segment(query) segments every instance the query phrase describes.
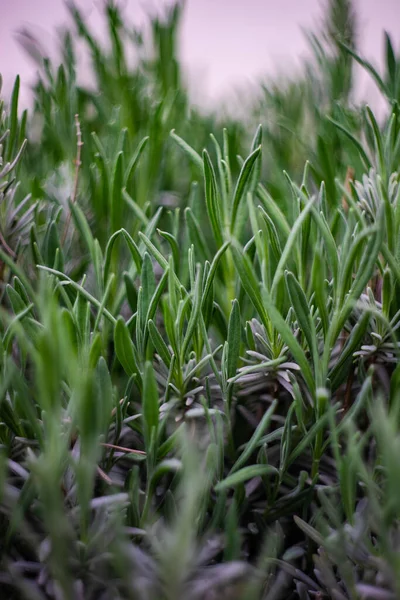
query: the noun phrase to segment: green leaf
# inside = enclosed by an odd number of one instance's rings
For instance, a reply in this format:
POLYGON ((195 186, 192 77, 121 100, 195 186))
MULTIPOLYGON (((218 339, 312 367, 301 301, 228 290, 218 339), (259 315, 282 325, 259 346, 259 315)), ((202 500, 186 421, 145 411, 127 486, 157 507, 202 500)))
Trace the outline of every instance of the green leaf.
POLYGON ((373 131, 375 147, 380 168, 381 173, 384 178, 385 175, 386 167, 384 154, 382 137, 380 129, 375 117, 372 111, 368 105, 366 107, 366 112, 373 131))
POLYGON ((123 181, 123 152, 118 152, 113 174, 113 178, 111 200, 111 208, 110 212, 111 220, 111 231, 114 232, 121 228, 123 216, 123 201, 122 197, 123 181))
POLYGON ((148 323, 148 328, 151 339, 156 351, 159 355, 169 370, 171 361, 171 354, 161 335, 156 327, 153 320, 150 319, 148 323))
POLYGON ((143 299, 143 312, 144 316, 146 316, 150 303, 152 297, 155 291, 156 287, 156 283, 153 268, 152 262, 149 254, 145 252, 142 265, 141 278, 141 286, 143 290, 142 301, 143 299))
POLYGON ((262 322, 271 339, 272 336, 272 325, 280 334, 282 338, 289 348, 294 358, 302 370, 302 374, 312 394, 315 392, 315 381, 307 358, 287 323, 273 303, 271 298, 265 288, 260 292, 257 279, 248 258, 241 252, 236 241, 231 247, 235 265, 239 274, 244 289, 260 316, 262 322))
MULTIPOLYGON (((313 204, 311 210, 313 218, 321 234, 324 241, 325 250, 327 255, 329 265, 331 269, 332 275, 335 281, 337 280, 338 270, 339 270, 338 251, 334 238, 322 211, 320 213, 313 204)), ((288 178, 294 194, 300 198, 307 207, 307 203, 309 203, 309 198, 301 189, 288 178)), ((321 185, 321 190, 323 187, 323 182, 321 185)))
POLYGON ((60 254, 61 262, 58 266, 59 270, 63 271, 64 265, 64 261, 59 238, 57 226, 56 222, 53 219, 46 230, 43 247, 44 245, 43 253, 45 257, 47 265, 53 267, 57 268, 55 264, 57 249, 60 249, 60 254))
POLYGON ((111 262, 113 246, 119 237, 123 236, 126 242, 130 252, 137 271, 140 271, 142 267, 142 258, 138 248, 136 244, 128 232, 124 229, 120 229, 120 230, 113 233, 109 239, 105 251, 103 280, 105 285, 108 279, 111 262))
POLYGON ((228 336, 227 343, 228 341, 227 354, 227 379, 231 378, 235 376, 240 356, 241 336, 241 320, 240 307, 238 302, 236 299, 232 301, 232 309, 230 315, 228 327, 228 336))
POLYGON ((316 421, 293 450, 290 454, 286 462, 285 466, 286 470, 300 455, 304 453, 308 446, 310 446, 320 432, 322 431, 326 424, 329 416, 329 412, 327 412, 319 417, 316 421))
POLYGON ((150 493, 154 492, 157 482, 164 476, 172 473, 174 474, 182 470, 182 463, 179 459, 175 458, 170 458, 162 461, 158 464, 152 474, 150 482, 150 493))
POLYGON ((204 305, 206 301, 213 282, 215 277, 216 271, 221 258, 226 251, 230 244, 230 242, 225 242, 218 251, 215 256, 211 264, 210 269, 205 282, 202 298, 202 304, 204 305))
POLYGON ((200 156, 194 149, 175 133, 175 129, 170 132, 171 137, 186 154, 195 166, 201 171, 203 171, 203 162, 200 156))
POLYGON ((297 526, 320 547, 325 547, 325 541, 323 537, 311 526, 296 515, 293 516, 294 520, 297 526))
MULTIPOLYGON (((158 389, 153 366, 151 362, 147 361, 144 368, 143 381, 142 408, 142 414, 146 452, 149 452, 150 444, 152 438, 156 439, 158 430, 159 418, 159 396, 158 389)), ((158 451, 155 447, 154 451, 158 451)))
POLYGON ((277 405, 277 400, 274 400, 262 418, 251 438, 246 445, 242 453, 237 460, 230 471, 230 475, 236 472, 240 467, 247 462, 255 451, 261 438, 264 434, 267 428, 268 428, 277 405))
POLYGON ((275 272, 271 287, 271 295, 273 298, 276 293, 278 284, 283 275, 286 266, 290 257, 294 250, 295 244, 302 228, 304 222, 314 205, 316 198, 311 198, 300 214, 297 218, 288 237, 280 259, 275 272))
POLYGON ((131 278, 127 272, 124 272, 123 275, 125 287, 126 294, 126 298, 128 301, 132 313, 135 313, 137 310, 137 291, 131 278))
POLYGON ((164 296, 161 301, 162 305, 162 309, 165 329, 167 333, 168 339, 171 346, 175 355, 179 357, 178 343, 178 339, 180 342, 180 338, 178 337, 174 319, 175 317, 172 312, 172 308, 166 296, 164 296))
POLYGON ((251 479, 258 477, 263 477, 267 475, 275 474, 278 472, 276 468, 270 465, 266 465, 256 464, 244 468, 230 475, 215 486, 215 491, 218 492, 240 485, 251 479))
POLYGON ((26 300, 21 297, 21 296, 11 285, 7 284, 6 287, 6 291, 13 311, 15 315, 24 311, 29 304, 26 300))
MULTIPOLYGON (((88 364, 90 368, 95 368, 101 356, 102 350, 102 339, 101 335, 98 331, 92 339, 88 360, 88 364)), ((69 321, 69 326, 71 330, 71 338, 74 343, 74 336, 76 339, 76 334, 74 328, 73 322, 69 321)), ((68 324, 68 319, 67 315, 72 314, 65 310, 65 323, 68 324)))
MULTIPOLYGON (((102 250, 98 239, 94 239, 93 256, 93 265, 95 273, 98 292, 100 295, 103 291, 103 260, 104 262, 102 250)), ((60 270, 64 270, 62 267, 60 270)))
POLYGON ((15 275, 23 282, 24 286, 28 293, 31 298, 34 298, 35 294, 31 284, 24 270, 22 270, 4 250, 0 246, 0 260, 4 262, 15 275))
POLYGON ((213 166, 208 153, 205 149, 203 152, 204 170, 205 188, 206 206, 211 226, 218 248, 222 246, 223 242, 222 227, 220 208, 220 199, 218 191, 217 182, 213 166))
POLYGON ((230 229, 232 234, 235 229, 236 220, 239 207, 240 203, 245 195, 246 187, 250 179, 252 172, 253 167, 255 163, 261 152, 261 146, 259 146, 245 161, 241 169, 234 193, 232 208, 231 218, 231 222, 230 229))
POLYGON ((73 219, 76 227, 80 235, 82 240, 85 244, 90 255, 92 258, 94 255, 94 239, 90 228, 86 218, 82 210, 77 203, 70 202, 69 204, 73 219))
POLYGON ((8 130, 10 131, 7 142, 7 147, 6 162, 11 162, 13 157, 15 143, 17 138, 18 130, 18 107, 20 84, 20 78, 17 74, 13 88, 11 99, 11 107, 9 121, 10 125, 8 130))
POLYGON ((122 190, 122 198, 132 211, 137 219, 141 222, 144 227, 147 227, 149 221, 147 217, 143 211, 140 207, 131 197, 124 187, 122 190))
POLYGON ((242 283, 244 289, 249 298, 260 317, 268 332, 271 328, 270 319, 265 309, 259 289, 259 283, 253 268, 246 254, 245 255, 236 240, 231 246, 234 263, 242 283))
MULTIPOLYGON (((153 319, 155 314, 163 292, 167 283, 169 276, 169 266, 164 272, 150 300, 145 318, 145 324, 149 322, 149 320, 153 319)), ((146 347, 148 336, 148 331, 145 327, 143 343, 144 343, 144 348, 146 347)))
MULTIPOLYGON (((2 341, 0 338, 0 346, 1 350, 6 352, 10 352, 11 346, 10 347, 14 335, 16 331, 16 327, 19 322, 23 320, 25 316, 27 316, 33 310, 34 306, 33 304, 29 304, 29 305, 11 319, 7 328, 3 336, 2 341)), ((30 328, 25 327, 24 333, 28 333, 30 336, 30 328)))
MULTIPOLYGON (((61 281, 68 282, 69 285, 85 298, 93 305, 100 309, 101 303, 93 296, 88 292, 82 286, 78 284, 69 277, 63 273, 55 269, 52 269, 43 265, 36 265, 39 269, 47 272, 58 277, 61 281)), ((115 324, 116 320, 112 314, 108 310, 104 308, 103 313, 112 324, 115 324)), ((0 247, 0 257, 2 251, 0 247)))
POLYGON ((262 126, 263 125, 259 124, 252 142, 251 150, 252 152, 260 148, 261 150, 257 160, 253 168, 251 175, 251 179, 249 183, 249 190, 252 194, 256 191, 259 181, 261 173, 262 161, 262 154, 261 156, 262 148, 262 126))
POLYGON ((18 293, 25 303, 27 305, 29 304, 30 300, 27 292, 25 288, 25 287, 17 276, 14 276, 13 279, 14 288, 17 293, 18 293))
POLYGON ((262 296, 265 308, 275 328, 280 334, 283 340, 289 348, 295 360, 299 366, 311 394, 315 395, 315 381, 310 366, 309 362, 305 354, 291 329, 273 303, 266 289, 263 289, 262 296))
POLYGON ((333 119, 328 116, 327 119, 329 121, 343 133, 347 136, 347 137, 353 144, 358 151, 363 162, 366 170, 369 171, 372 166, 371 162, 367 154, 364 149, 362 144, 345 126, 333 119))
MULTIPOLYGON (((282 254, 282 250, 279 237, 274 223, 273 221, 261 206, 259 208, 263 220, 262 225, 262 230, 268 240, 274 255, 275 260, 278 264, 280 258, 282 254)), ((258 238, 261 236, 257 236, 258 238)))
POLYGON ((187 207, 184 212, 187 227, 189 236, 190 243, 196 248, 196 252, 198 257, 204 260, 210 256, 210 251, 203 233, 199 224, 191 208, 187 207))
POLYGON ((180 259, 180 252, 178 242, 175 237, 171 233, 157 229, 158 234, 162 237, 169 243, 174 261, 174 267, 176 271, 179 271, 180 259))
POLYGON ((291 228, 285 216, 278 205, 273 199, 261 183, 257 187, 257 194, 262 203, 262 210, 264 210, 272 220, 275 226, 285 240, 289 236, 291 228))
POLYGON ((140 142, 135 152, 132 157, 126 170, 125 179, 125 186, 128 185, 133 176, 135 172, 140 159, 148 142, 149 138, 150 137, 146 136, 140 142))
POLYGON ((141 232, 139 232, 139 236, 144 244, 147 248, 149 252, 150 252, 160 265, 163 269, 167 269, 168 265, 168 261, 167 260, 150 240, 146 235, 141 232))
POLYGON ((393 96, 396 92, 396 82, 397 68, 396 59, 394 51, 389 34, 385 31, 386 60, 387 78, 386 76, 388 88, 390 86, 393 96))
POLYGON ((93 332, 96 331, 101 321, 105 307, 108 301, 111 290, 116 276, 112 273, 110 276, 103 294, 102 298, 96 318, 95 323, 93 328, 93 332))
POLYGON ((128 329, 122 316, 119 316, 116 322, 114 332, 114 341, 115 351, 118 359, 128 376, 135 375, 139 375, 140 373, 135 358, 133 347, 133 343, 128 329))
POLYGON ((311 317, 310 309, 304 291, 297 280, 291 272, 285 271, 285 277, 290 299, 300 328, 306 338, 309 349, 314 359, 314 367, 316 367, 317 353, 317 344, 315 327, 313 319, 311 317))
POLYGON ((369 312, 365 311, 352 329, 344 347, 343 348, 334 366, 329 374, 329 378, 331 381, 332 389, 337 389, 337 387, 343 383, 346 378, 353 359, 354 352, 359 349, 366 333, 371 316, 369 312))
POLYGON ((76 321, 79 333, 84 347, 87 347, 89 343, 90 331, 90 303, 85 300, 83 296, 79 294, 76 299, 74 307, 74 314, 76 321))
POLYGON ((41 254, 39 249, 38 238, 35 224, 34 226, 33 224, 30 230, 29 235, 30 248, 33 260, 35 265, 42 264, 45 262, 41 254))
POLYGON ((379 88, 386 97, 390 98, 390 93, 386 85, 376 70, 371 63, 363 59, 351 48, 339 40, 338 39, 338 44, 356 60, 372 77, 379 88))
POLYGON ((384 224, 384 211, 382 206, 376 220, 376 227, 370 233, 370 238, 364 252, 355 278, 349 294, 341 312, 341 318, 338 327, 342 325, 353 305, 355 301, 359 298, 373 274, 375 265, 382 245, 384 224))
POLYGON ((240 559, 242 538, 239 526, 239 512, 235 498, 233 498, 226 517, 225 524, 225 538, 224 561, 232 561, 240 559))
POLYGON ((325 262, 323 259, 322 254, 319 248, 315 248, 311 277, 312 281, 312 286, 315 296, 314 296, 316 305, 321 319, 324 335, 326 338, 329 326, 329 322, 327 302, 328 300, 326 290, 326 283, 325 281, 326 277, 325 262))
MULTIPOLYGON (((392 274, 390 269, 386 268, 383 274, 382 295, 382 309, 383 315, 387 318, 389 318, 391 304, 393 297, 394 286, 393 285, 392 274)), ((27 297, 25 301, 28 301, 27 297)))
POLYGON ((97 400, 95 413, 97 413, 97 417, 99 424, 99 432, 105 435, 109 426, 111 418, 111 412, 113 408, 113 392, 111 378, 105 359, 101 356, 100 357, 95 370, 96 377, 95 378, 97 389, 97 400))
POLYGON ((186 331, 184 339, 182 344, 181 355, 181 363, 183 363, 190 343, 192 342, 192 337, 194 333, 195 329, 198 324, 199 319, 201 312, 201 302, 202 298, 201 291, 201 268, 199 264, 194 287, 192 301, 192 309, 186 331))

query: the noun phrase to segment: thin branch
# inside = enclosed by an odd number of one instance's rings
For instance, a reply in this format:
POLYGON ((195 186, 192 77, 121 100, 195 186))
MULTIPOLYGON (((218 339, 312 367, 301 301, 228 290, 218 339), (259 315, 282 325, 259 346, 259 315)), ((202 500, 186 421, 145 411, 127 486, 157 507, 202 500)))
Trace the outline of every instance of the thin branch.
POLYGON ((114 483, 109 476, 98 466, 97 467, 97 471, 99 476, 109 485, 115 485, 115 481, 114 483))
POLYGON ((114 449, 126 452, 145 456, 146 452, 129 448, 123 447, 116 445, 108 443, 102 443, 101 445, 105 447, 114 449))

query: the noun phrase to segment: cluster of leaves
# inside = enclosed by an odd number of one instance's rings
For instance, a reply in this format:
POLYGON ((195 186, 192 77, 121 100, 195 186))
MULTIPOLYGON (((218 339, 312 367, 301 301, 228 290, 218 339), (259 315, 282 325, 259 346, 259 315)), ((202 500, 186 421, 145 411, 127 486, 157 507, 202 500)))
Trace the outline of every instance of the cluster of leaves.
MULTIPOLYGON (((44 72, 36 87, 32 120, 18 114, 18 78, 8 111, 0 110, 0 283, 1 287, 0 364, 0 582, 4 598, 162 599, 394 599, 400 596, 398 465, 392 460, 399 449, 400 203, 398 86, 400 63, 387 36, 387 77, 382 77, 355 51, 353 15, 349 1, 332 0, 328 31, 331 54, 321 45, 316 90, 331 76, 325 107, 306 96, 313 125, 309 129, 309 159, 292 180, 284 171, 278 186, 263 182, 263 154, 276 173, 286 167, 280 140, 259 126, 252 141, 246 140, 244 123, 233 123, 208 140, 209 130, 221 131, 217 116, 202 116, 189 105, 175 51, 180 6, 152 24, 152 55, 148 54, 139 34, 130 30, 113 2, 105 5, 111 49, 105 51, 91 34, 76 7, 70 6, 76 32, 91 52, 96 92, 76 85, 75 36, 69 31, 62 38, 64 62, 55 73, 50 60, 39 56, 44 72), (367 67, 389 100, 389 115, 380 125, 369 108, 350 109, 352 56, 367 67), (137 64, 128 65, 128 43, 137 48, 137 64), (339 74, 347 69, 341 89, 339 74)), ((278 112, 284 92, 269 92, 278 112)))

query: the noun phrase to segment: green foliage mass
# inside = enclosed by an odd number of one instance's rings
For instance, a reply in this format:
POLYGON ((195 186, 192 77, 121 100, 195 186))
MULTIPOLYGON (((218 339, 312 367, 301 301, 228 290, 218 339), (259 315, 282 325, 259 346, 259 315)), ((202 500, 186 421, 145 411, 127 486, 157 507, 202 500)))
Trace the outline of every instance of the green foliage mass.
POLYGON ((40 68, 31 112, 18 111, 19 77, 8 105, 0 108, 0 597, 9 599, 116 600, 228 600, 395 599, 400 597, 400 420, 400 285, 400 61, 387 34, 385 70, 380 73, 357 53, 356 19, 350 0, 329 0, 322 31, 309 37, 313 55, 296 81, 260 84, 260 92, 242 119, 196 109, 187 92, 177 47, 182 4, 176 4, 151 21, 148 36, 131 28, 113 1, 104 6, 109 39, 103 47, 73 3, 69 5, 73 25, 61 35, 62 63, 57 68, 27 32, 21 40, 40 68), (386 99, 386 114, 379 120, 368 106, 354 104, 354 61, 367 70, 386 99), (76 56, 83 48, 90 58, 93 85, 81 85, 76 56))

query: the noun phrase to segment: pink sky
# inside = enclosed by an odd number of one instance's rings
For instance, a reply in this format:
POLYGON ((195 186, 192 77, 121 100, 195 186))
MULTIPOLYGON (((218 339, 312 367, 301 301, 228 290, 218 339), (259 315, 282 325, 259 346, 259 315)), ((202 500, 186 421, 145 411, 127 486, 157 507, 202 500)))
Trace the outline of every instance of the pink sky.
MULTIPOLYGON (((253 81, 262 74, 276 74, 294 71, 308 48, 301 28, 311 28, 321 20, 323 0, 186 0, 186 4, 181 44, 182 56, 193 88, 204 102, 220 98, 236 85, 242 87, 249 81, 253 81)), ((0 71, 8 89, 17 73, 21 75, 26 100, 28 87, 34 76, 35 67, 26 57, 13 35, 20 26, 28 26, 43 42, 47 48, 55 48, 57 43, 56 26, 66 23, 67 13, 63 0, 0 0, 0 71)), ((383 51, 382 44, 384 28, 392 34, 397 49, 400 41, 400 0, 357 0, 355 4, 359 15, 360 33, 360 49, 365 55, 381 64, 383 51)), ((124 0, 129 16, 138 21, 143 21, 145 10, 162 5, 164 0, 124 0)), ((77 4, 82 7, 90 19, 92 27, 101 29, 101 21, 98 8, 102 0, 77 0, 77 4)), ((373 103, 377 96, 375 89, 366 77, 361 77, 359 87, 359 93, 373 103)))

